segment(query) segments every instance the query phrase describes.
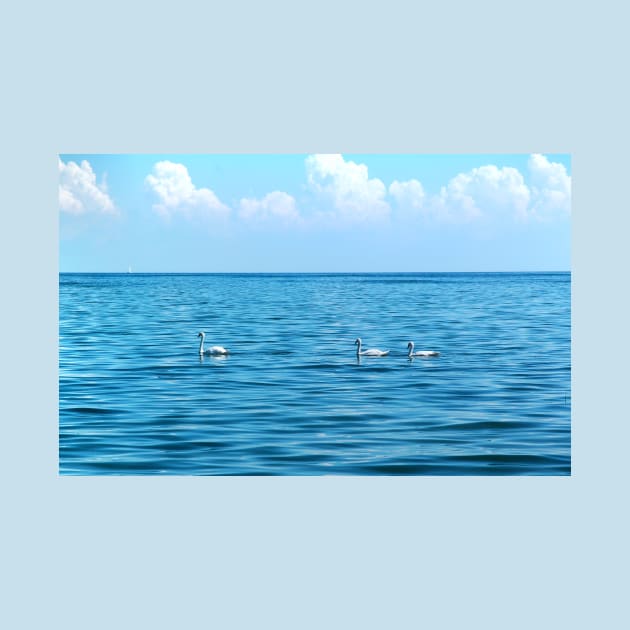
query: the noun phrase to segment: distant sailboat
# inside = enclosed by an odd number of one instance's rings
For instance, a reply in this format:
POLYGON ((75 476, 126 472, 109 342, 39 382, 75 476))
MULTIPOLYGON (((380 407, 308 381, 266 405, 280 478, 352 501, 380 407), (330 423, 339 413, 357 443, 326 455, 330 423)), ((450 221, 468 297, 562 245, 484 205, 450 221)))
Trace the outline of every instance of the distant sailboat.
POLYGON ((128 273, 132 273, 132 269, 130 265, 128 268, 128 273))

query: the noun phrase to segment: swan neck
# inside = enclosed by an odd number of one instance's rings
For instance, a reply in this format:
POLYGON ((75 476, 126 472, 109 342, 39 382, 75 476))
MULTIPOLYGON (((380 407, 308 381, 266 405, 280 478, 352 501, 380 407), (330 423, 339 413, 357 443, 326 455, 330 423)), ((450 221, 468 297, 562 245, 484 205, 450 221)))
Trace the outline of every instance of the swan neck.
POLYGON ((199 350, 199 354, 203 354, 203 347, 204 337, 203 333, 200 337, 200 343, 199 350))

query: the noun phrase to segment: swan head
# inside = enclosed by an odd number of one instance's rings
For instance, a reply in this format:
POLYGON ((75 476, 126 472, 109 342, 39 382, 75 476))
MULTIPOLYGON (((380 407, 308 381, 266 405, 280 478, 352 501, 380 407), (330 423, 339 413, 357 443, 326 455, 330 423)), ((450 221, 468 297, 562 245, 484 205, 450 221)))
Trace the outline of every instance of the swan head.
POLYGON ((198 337, 205 337, 205 333, 203 332, 199 332, 198 335, 198 337))
POLYGON ((361 343, 362 343, 360 338, 357 338, 354 343, 357 345, 361 345, 361 343))
POLYGON ((412 349, 414 347, 414 343, 410 341, 407 346, 408 349, 412 349))

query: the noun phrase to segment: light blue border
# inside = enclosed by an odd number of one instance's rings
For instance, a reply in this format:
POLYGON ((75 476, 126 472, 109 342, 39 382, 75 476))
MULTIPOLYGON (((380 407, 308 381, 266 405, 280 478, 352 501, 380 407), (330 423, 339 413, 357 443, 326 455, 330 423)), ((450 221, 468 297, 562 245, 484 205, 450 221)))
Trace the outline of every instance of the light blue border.
POLYGON ((0 626, 10 628, 408 628, 509 628, 624 627, 629 614, 622 598, 627 560, 627 373, 627 287, 629 215, 625 198, 628 95, 620 88, 628 54, 623 21, 610 2, 584 12, 573 4, 532 2, 507 9, 505 3, 392 4, 255 2, 157 4, 112 2, 97 8, 63 0, 57 4, 13 5, 6 11, 2 47, 5 69, 2 108, 3 237, 2 241, 4 362, 2 465, 3 597, 0 626), (183 152, 560 152, 573 154, 573 475, 569 478, 58 478, 57 473, 57 152, 183 152))

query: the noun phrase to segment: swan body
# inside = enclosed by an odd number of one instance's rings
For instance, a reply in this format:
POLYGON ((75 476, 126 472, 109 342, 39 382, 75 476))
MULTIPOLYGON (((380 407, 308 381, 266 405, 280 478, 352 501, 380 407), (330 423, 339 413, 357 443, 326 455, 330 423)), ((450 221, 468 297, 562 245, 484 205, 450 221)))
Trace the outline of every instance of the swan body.
POLYGON ((361 346, 362 342, 360 338, 355 339, 355 343, 357 346, 357 356, 378 357, 386 356, 389 354, 389 350, 384 351, 377 349, 370 349, 362 351, 361 346))
POLYGON ((200 331, 197 336, 200 337, 199 355, 226 355, 230 352, 225 348, 221 346, 212 346, 209 348, 204 349, 204 345, 205 333, 200 331))
POLYGON ((411 340, 408 344, 408 357, 430 357, 439 356, 440 352, 428 350, 414 351, 414 342, 411 340))

